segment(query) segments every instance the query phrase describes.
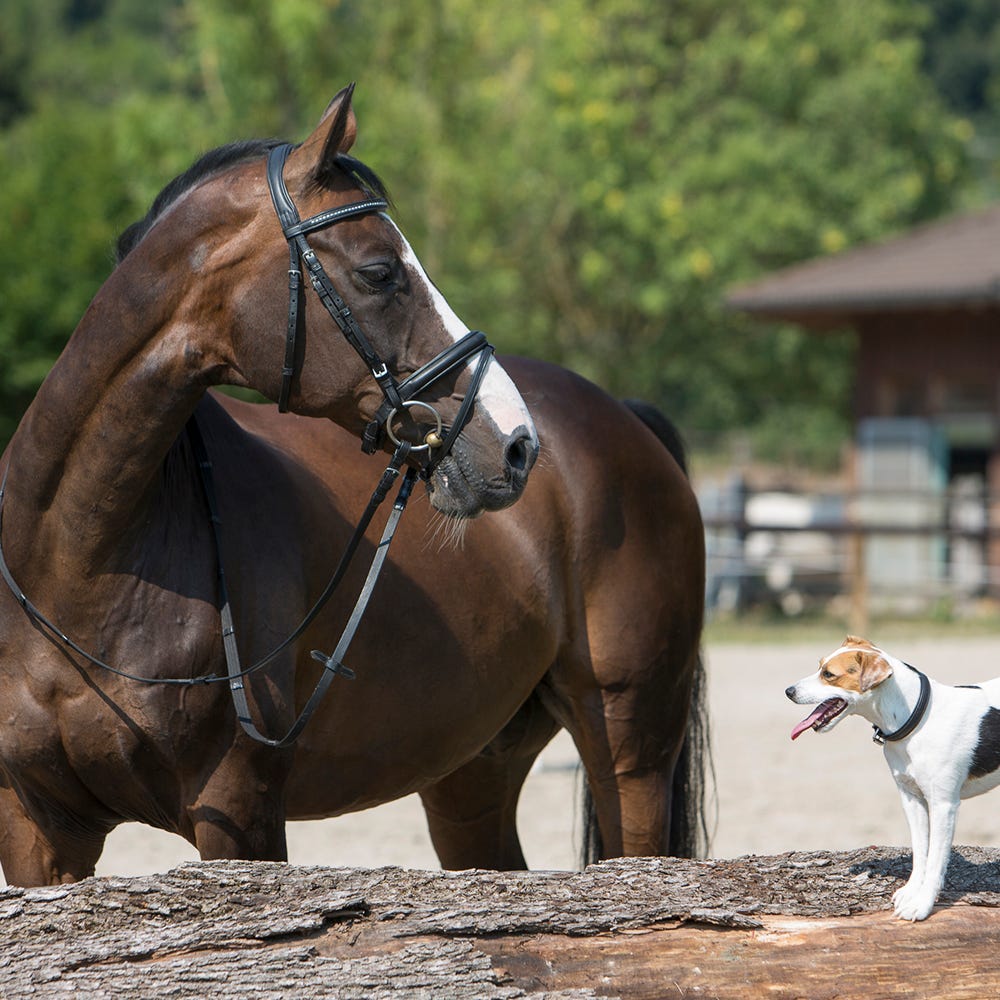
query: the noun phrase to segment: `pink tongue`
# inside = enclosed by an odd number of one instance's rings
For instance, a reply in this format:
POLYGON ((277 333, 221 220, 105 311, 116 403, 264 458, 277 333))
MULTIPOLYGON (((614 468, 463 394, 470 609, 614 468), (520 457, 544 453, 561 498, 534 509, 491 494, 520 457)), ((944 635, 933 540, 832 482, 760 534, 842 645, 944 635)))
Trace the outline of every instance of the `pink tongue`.
POLYGON ((794 740, 804 732, 812 727, 815 722, 828 710, 830 702, 826 701, 817 706, 810 715, 795 726, 791 734, 791 739, 794 740))

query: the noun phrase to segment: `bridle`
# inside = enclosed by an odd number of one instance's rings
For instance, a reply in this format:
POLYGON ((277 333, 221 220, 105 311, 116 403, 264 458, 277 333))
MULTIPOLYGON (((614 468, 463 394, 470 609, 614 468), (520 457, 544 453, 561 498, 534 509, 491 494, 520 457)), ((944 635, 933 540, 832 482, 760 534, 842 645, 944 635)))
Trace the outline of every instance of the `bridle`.
MULTIPOLYGON (((152 685, 193 686, 228 682, 239 722, 250 737, 271 747, 286 748, 296 741, 336 675, 353 679, 355 673, 342 663, 363 616, 417 475, 428 480, 439 462, 448 455, 469 418, 493 351, 483 332, 471 331, 399 383, 365 336, 348 305, 338 293, 305 235, 344 220, 388 208, 386 200, 373 197, 322 212, 302 222, 283 180, 284 165, 292 146, 284 143, 269 150, 266 175, 272 201, 290 251, 288 321, 278 410, 286 413, 298 364, 297 345, 304 309, 301 261, 319 298, 351 346, 360 355, 385 398, 363 434, 362 450, 374 454, 386 435, 396 447, 324 591, 297 627, 275 649, 246 669, 241 666, 222 559, 221 526, 210 459, 195 415, 191 416, 185 432, 199 470, 202 493, 207 507, 217 556, 221 626, 227 673, 185 678, 149 678, 115 668, 82 648, 32 604, 14 579, 4 556, 0 531, 0 575, 26 614, 43 632, 99 668, 131 681, 152 685), (340 584, 375 513, 398 478, 404 465, 408 465, 355 606, 334 651, 329 656, 316 649, 310 654, 325 667, 304 707, 286 735, 272 739, 262 734, 252 720, 243 680, 273 661, 307 630, 340 584), (451 373, 477 353, 479 358, 453 424, 446 429, 435 406, 415 398, 429 386, 451 373), (431 413, 434 426, 419 445, 400 438, 392 431, 392 420, 405 409, 416 408, 431 413), (418 453, 426 454, 419 472, 408 462, 418 453)), ((0 482, 0 530, 7 478, 9 463, 0 482)))
POLYGON ((423 473, 426 478, 449 451, 468 420, 493 350, 482 331, 471 331, 401 382, 397 381, 364 333, 351 310, 337 291, 305 235, 327 228, 343 220, 387 209, 389 204, 383 199, 372 197, 322 212, 302 221, 284 183, 284 166, 292 147, 289 143, 271 148, 267 161, 267 180, 271 198, 289 249, 289 303, 282 380, 278 401, 279 412, 287 412, 294 377, 298 369, 297 346, 304 293, 302 264, 318 297, 350 345, 362 359, 384 396, 384 401, 366 428, 362 440, 362 449, 369 454, 377 449, 385 432, 398 444, 391 430, 391 420, 404 409, 417 408, 432 414, 435 426, 412 451, 428 453, 423 473), (451 427, 445 433, 440 415, 429 403, 414 398, 429 386, 449 374, 477 353, 479 357, 471 382, 451 427))

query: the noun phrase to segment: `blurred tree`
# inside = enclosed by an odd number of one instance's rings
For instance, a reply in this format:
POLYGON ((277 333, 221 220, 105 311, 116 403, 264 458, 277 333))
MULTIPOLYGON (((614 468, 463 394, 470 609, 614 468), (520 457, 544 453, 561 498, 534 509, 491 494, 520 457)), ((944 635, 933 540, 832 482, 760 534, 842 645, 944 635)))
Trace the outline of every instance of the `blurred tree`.
POLYGON ((383 174, 397 198, 396 218, 462 317, 487 330, 501 349, 548 357, 576 368, 618 393, 648 396, 688 428, 710 433, 751 425, 790 430, 787 439, 830 438, 847 407, 849 342, 747 323, 721 307, 725 287, 776 267, 892 232, 948 208, 963 178, 963 132, 947 115, 920 67, 921 9, 905 0, 755 0, 678 0, 666 6, 646 0, 510 0, 501 6, 453 0, 374 5, 354 0, 85 0, 7 0, 11 40, 0 40, 0 163, 8 182, 0 194, 0 218, 10 221, 0 248, 1 439, 5 436, 107 269, 112 235, 144 210, 158 188, 208 146, 246 135, 303 136, 336 90, 354 78, 361 130, 357 153, 383 174), (55 296, 26 247, 60 246, 71 279, 55 296))
MULTIPOLYGON (((803 413, 814 409, 827 429, 832 411, 846 417, 850 345, 842 338, 812 339, 794 329, 768 329, 725 313, 721 304, 725 287, 773 268, 886 234, 946 209, 963 172, 962 138, 920 70, 919 11, 897 0, 831 5, 824 1, 678 0, 667 7, 633 0, 559 0, 544 7, 522 0, 488 8, 462 0, 438 0, 436 35, 424 24, 408 53, 422 50, 424 65, 405 63, 407 73, 420 79, 424 100, 411 100, 436 166, 419 174, 421 210, 438 225, 428 235, 453 300, 475 325, 484 325, 505 348, 554 357, 620 393, 641 393, 664 406, 686 426, 712 432, 769 419, 800 430, 803 413)), ((407 123, 396 120, 397 155, 408 156, 407 123)), ((392 150, 379 150, 379 164, 392 159, 392 150)))
POLYGON ((66 27, 61 17, 64 6, 63 0, 6 0, 0 10, 0 129, 31 110, 34 87, 32 71, 41 51, 66 27))
POLYGON ((996 113, 1000 107, 1000 5, 994 0, 929 0, 930 15, 923 32, 924 52, 923 65, 949 108, 963 117, 975 185, 970 187, 967 200, 974 202, 1000 198, 1000 116, 996 113))
POLYGON ((17 35, 0 34, 0 81, 6 77, 5 53, 20 53, 18 99, 6 105, 7 119, 0 144, 0 214, 4 231, 0 249, 0 443, 4 443, 95 292, 113 265, 113 242, 118 232, 143 211, 163 180, 192 160, 191 151, 176 141, 193 119, 189 97, 175 90, 171 54, 177 51, 169 26, 176 4, 166 3, 152 11, 146 0, 111 0, 89 3, 48 0, 9 0, 3 9, 4 27, 19 25, 17 35), (152 88, 152 94, 137 89, 137 79, 152 88))
POLYGON ((941 96, 954 111, 972 117, 994 113, 1000 85, 1000 7, 995 0, 929 0, 930 16, 922 34, 924 45, 923 64, 941 96))

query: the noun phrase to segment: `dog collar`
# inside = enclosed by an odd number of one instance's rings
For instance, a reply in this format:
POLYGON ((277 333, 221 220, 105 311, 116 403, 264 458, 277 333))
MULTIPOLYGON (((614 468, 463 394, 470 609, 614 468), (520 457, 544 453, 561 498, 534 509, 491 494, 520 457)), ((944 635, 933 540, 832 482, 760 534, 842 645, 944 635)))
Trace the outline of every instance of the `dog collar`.
POLYGON ((888 741, 899 741, 910 735, 922 720, 928 706, 930 697, 930 683, 926 675, 909 664, 903 664, 919 676, 920 682, 920 690, 916 704, 911 714, 904 724, 892 733, 884 733, 877 725, 873 725, 873 742, 879 745, 883 745, 888 741))

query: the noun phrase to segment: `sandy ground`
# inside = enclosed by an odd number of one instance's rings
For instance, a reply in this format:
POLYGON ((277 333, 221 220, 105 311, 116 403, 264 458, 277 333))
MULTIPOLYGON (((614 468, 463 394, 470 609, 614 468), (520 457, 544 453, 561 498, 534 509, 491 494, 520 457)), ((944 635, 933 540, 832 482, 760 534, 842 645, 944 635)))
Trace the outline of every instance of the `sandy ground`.
MULTIPOLYGON (((870 740, 870 725, 858 718, 846 719, 834 732, 821 736, 808 732, 793 744, 788 734, 805 711, 784 698, 784 688, 815 668, 819 656, 838 645, 842 636, 832 631, 822 645, 715 645, 706 650, 716 772, 717 816, 711 854, 717 857, 778 853, 791 850, 850 849, 867 845, 906 845, 908 837, 897 793, 880 751, 870 740)), ((416 795, 379 808, 333 820, 288 824, 290 861, 301 864, 438 868, 416 795)), ((574 868, 580 833, 576 816, 577 760, 571 741, 562 733, 542 755, 526 785, 519 810, 519 826, 529 866, 538 869, 574 868)), ((967 683, 1000 675, 1000 637, 895 641, 892 651, 945 683, 967 683)), ((99 874, 143 874, 166 870, 183 861, 196 860, 196 853, 180 838, 131 823, 114 831, 97 870, 99 874)), ((1000 790, 962 804, 955 842, 1000 847, 1000 790)))

